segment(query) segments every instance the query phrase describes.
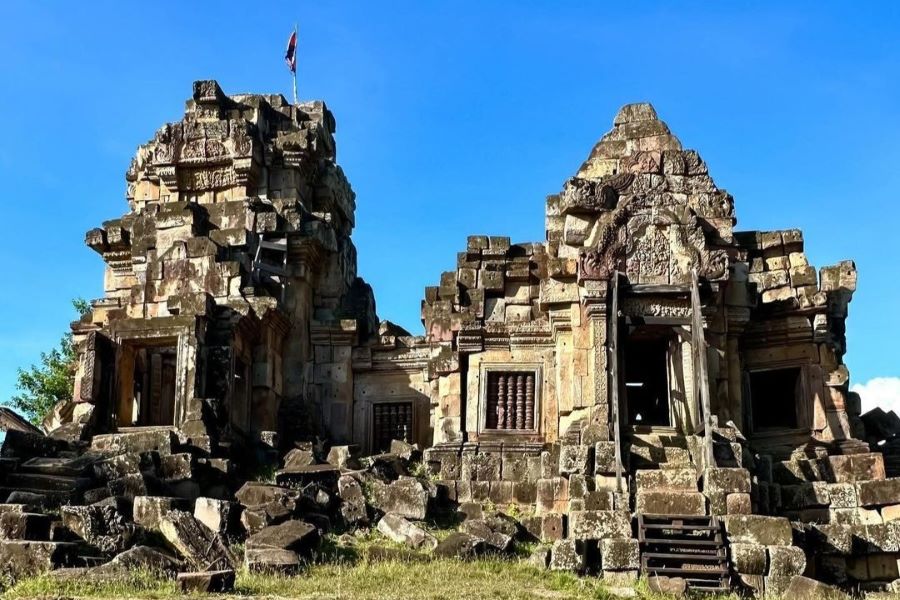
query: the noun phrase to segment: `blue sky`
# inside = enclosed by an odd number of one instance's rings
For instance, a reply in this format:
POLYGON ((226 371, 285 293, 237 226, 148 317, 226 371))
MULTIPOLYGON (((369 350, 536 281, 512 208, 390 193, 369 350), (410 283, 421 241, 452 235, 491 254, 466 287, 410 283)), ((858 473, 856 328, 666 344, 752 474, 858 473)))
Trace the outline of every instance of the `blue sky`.
POLYGON ((379 314, 420 333, 419 305, 425 285, 435 285, 471 233, 502 234, 519 241, 543 240, 543 200, 573 174, 624 102, 650 101, 686 147, 699 149, 718 185, 735 195, 739 229, 803 228, 810 261, 819 266, 854 257, 859 270, 859 289, 850 307, 848 360, 854 383, 883 377, 900 384, 900 252, 898 248, 900 169, 900 4, 889 2, 851 3, 493 2, 309 2, 264 4, 213 2, 6 2, 0 10, 0 79, 2 214, 5 231, 4 293, 0 294, 0 398, 13 394, 16 367, 36 361, 40 351, 54 345, 73 316, 69 299, 102 295, 102 260, 82 244, 84 231, 125 212, 124 173, 135 150, 165 122, 179 119, 194 79, 217 78, 226 92, 290 93, 290 79, 282 61, 284 44, 294 21, 300 22, 299 85, 302 99, 324 98, 338 120, 338 157, 358 196, 356 240, 360 272, 376 290, 379 314))

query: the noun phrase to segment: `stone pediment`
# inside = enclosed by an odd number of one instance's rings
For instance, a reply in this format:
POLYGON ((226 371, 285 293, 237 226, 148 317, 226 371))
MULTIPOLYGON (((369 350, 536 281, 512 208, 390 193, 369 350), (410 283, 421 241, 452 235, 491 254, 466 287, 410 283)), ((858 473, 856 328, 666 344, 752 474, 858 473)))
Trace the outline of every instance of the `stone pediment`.
POLYGON ((613 129, 602 137, 576 175, 566 182, 561 193, 548 199, 547 216, 548 244, 551 256, 574 256, 578 262, 578 280, 606 279, 613 270, 624 271, 631 283, 680 284, 689 282, 691 269, 695 266, 701 275, 709 279, 725 278, 728 268, 727 247, 733 246, 734 207, 731 195, 716 187, 697 151, 682 149, 681 143, 658 118, 650 104, 625 105, 616 117, 613 129))

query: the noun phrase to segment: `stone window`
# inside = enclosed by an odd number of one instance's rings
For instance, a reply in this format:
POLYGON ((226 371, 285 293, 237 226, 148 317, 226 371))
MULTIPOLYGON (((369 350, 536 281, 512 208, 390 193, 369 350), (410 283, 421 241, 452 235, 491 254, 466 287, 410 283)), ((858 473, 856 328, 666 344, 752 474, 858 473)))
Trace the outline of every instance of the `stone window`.
POLYGON ((749 373, 750 400, 752 408, 752 430, 756 432, 774 429, 798 429, 800 420, 798 416, 798 401, 802 396, 802 380, 800 367, 791 367, 754 371, 749 373))
POLYGON ((484 428, 488 430, 505 431, 526 431, 531 432, 537 429, 537 372, 521 370, 488 370, 486 374, 486 392, 484 396, 485 415, 484 428))
POLYGON ((386 403, 376 403, 372 405, 373 413, 373 450, 378 451, 385 451, 389 449, 392 440, 399 440, 411 443, 413 439, 413 402, 388 402, 386 403))

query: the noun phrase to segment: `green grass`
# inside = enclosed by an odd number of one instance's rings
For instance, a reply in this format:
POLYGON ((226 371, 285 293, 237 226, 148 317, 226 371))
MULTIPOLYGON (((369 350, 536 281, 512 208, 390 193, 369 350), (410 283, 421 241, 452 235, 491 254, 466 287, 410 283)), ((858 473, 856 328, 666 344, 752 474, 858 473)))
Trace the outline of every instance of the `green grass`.
MULTIPOLYGON (((525 564, 496 559, 487 559, 470 562, 447 560, 413 563, 391 561, 319 564, 293 576, 242 572, 238 574, 235 590, 231 597, 249 597, 362 600, 415 598, 425 600, 442 598, 499 599, 539 598, 556 600, 573 599, 604 599, 610 596, 597 578, 581 578, 565 573, 543 571, 525 564)), ((145 573, 134 572, 113 580, 93 581, 85 577, 69 580, 58 580, 47 574, 19 582, 3 594, 3 600, 31 598, 156 599, 177 597, 179 593, 174 582, 159 579, 145 573)))

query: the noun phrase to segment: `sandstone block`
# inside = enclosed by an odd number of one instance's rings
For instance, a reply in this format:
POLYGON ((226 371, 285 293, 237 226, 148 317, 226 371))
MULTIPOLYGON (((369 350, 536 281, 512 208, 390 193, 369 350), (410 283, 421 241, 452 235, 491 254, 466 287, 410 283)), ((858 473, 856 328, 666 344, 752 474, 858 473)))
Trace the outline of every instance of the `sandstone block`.
POLYGON ((194 516, 198 521, 214 532, 221 534, 227 534, 232 530, 237 521, 238 509, 238 505, 229 501, 204 497, 200 497, 195 501, 194 516))
POLYGON ((749 493, 731 493, 726 495, 726 514, 733 515, 741 514, 744 515, 748 515, 752 513, 751 497, 749 493))
POLYGON ((900 478, 892 478, 888 479, 857 482, 856 487, 860 505, 865 507, 872 506, 881 506, 895 504, 900 496, 900 478))
POLYGON ((133 519, 135 523, 149 530, 154 531, 158 530, 162 518, 170 512, 174 510, 186 510, 188 507, 188 502, 180 498, 152 496, 136 496, 133 502, 133 519))
POLYGON ((552 542, 564 538, 565 530, 564 516, 559 513, 546 513, 539 515, 526 517, 521 520, 522 525, 528 534, 539 541, 545 543, 552 542))
POLYGON ((604 571, 610 570, 614 571, 631 570, 637 570, 640 566, 640 552, 638 540, 627 538, 612 538, 600 540, 601 564, 604 571))
POLYGON ((669 491, 656 491, 642 490, 637 492, 636 496, 635 511, 650 514, 681 515, 706 515, 706 498, 699 492, 669 491))
POLYGON ((428 501, 428 493, 419 481, 411 477, 402 477, 389 484, 377 483, 373 488, 372 503, 377 509, 385 513, 393 513, 414 520, 423 520, 426 516, 428 501))
POLYGON ((221 537, 211 531, 201 524, 188 512, 177 510, 171 510, 160 519, 159 530, 168 543, 194 567, 200 571, 213 570, 225 567, 233 569, 236 564, 236 560, 230 549, 221 537))
POLYGON ((753 544, 739 543, 730 543, 731 559, 732 565, 735 571, 742 574, 757 575, 765 575, 767 571, 767 551, 765 546, 753 544))
POLYGON ((803 550, 797 547, 791 546, 771 546, 767 549, 769 557, 767 575, 778 577, 789 577, 802 574, 806 565, 806 556, 803 550))
POLYGON ((552 570, 579 572, 583 571, 585 564, 585 555, 578 541, 573 539, 565 539, 555 541, 551 549, 549 568, 552 570))
POLYGON ((390 513, 383 516, 379 521, 377 527, 378 531, 390 539, 395 542, 400 543, 416 548, 424 548, 433 549, 437 544, 437 540, 431 535, 421 528, 401 516, 390 513))
POLYGON ((635 474, 635 482, 637 490, 657 491, 662 490, 684 491, 693 492, 698 491, 696 472, 692 469, 674 469, 667 469, 638 470, 635 474))
POLYGON ((179 573, 176 580, 182 594, 187 594, 198 593, 202 594, 209 593, 226 593, 230 592, 234 589, 235 577, 235 571, 230 569, 225 570, 198 572, 187 572, 179 573))
POLYGON ((602 510, 598 511, 574 511, 569 516, 569 535, 572 539, 581 540, 597 540, 609 538, 626 538, 631 537, 631 517, 627 511, 602 510))
POLYGON ((309 557, 319 542, 319 534, 316 527, 304 521, 296 520, 292 520, 279 524, 266 527, 246 539, 246 549, 269 549, 288 550, 302 557, 309 557))
POLYGON ((784 591, 784 596, 793 600, 850 600, 851 596, 841 591, 840 589, 812 579, 798 575, 792 578, 788 586, 784 591))
POLYGON ((723 491, 729 493, 749 493, 751 488, 749 471, 742 468, 708 468, 704 473, 704 491, 723 491))
POLYGON ((585 445, 569 445, 567 444, 560 447, 559 464, 559 472, 562 474, 586 474, 590 473, 591 446, 585 445))
POLYGON ((456 558, 466 560, 473 559, 485 553, 488 547, 484 540, 475 536, 461 532, 454 532, 438 543, 433 552, 434 556, 444 558, 456 558))
POLYGON ((792 541, 792 531, 790 523, 787 518, 756 515, 727 515, 724 519, 726 534, 730 543, 746 543, 770 546, 775 545, 790 545, 792 541))

